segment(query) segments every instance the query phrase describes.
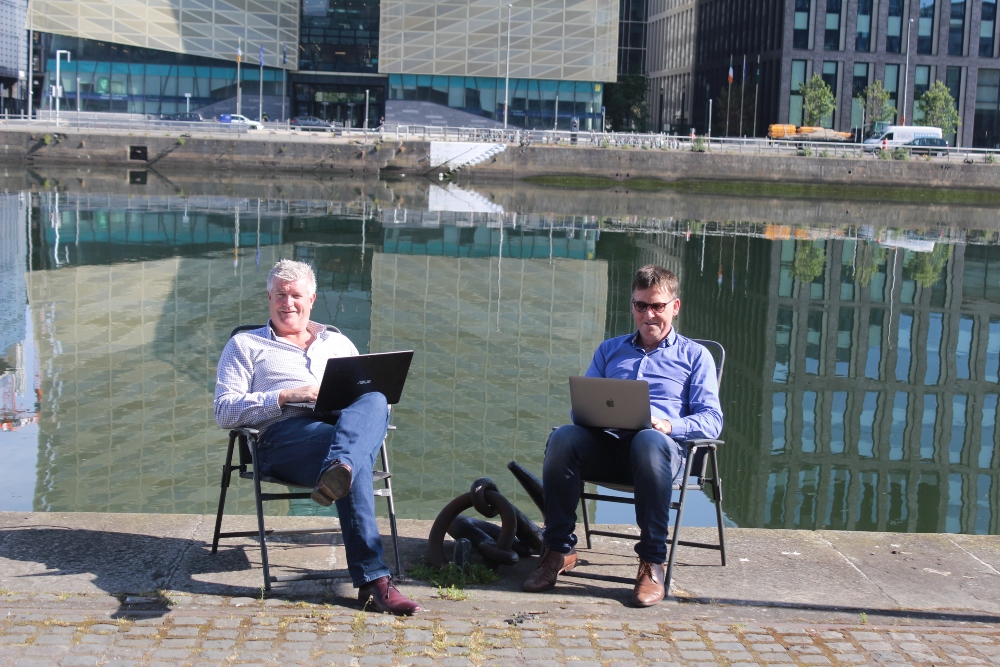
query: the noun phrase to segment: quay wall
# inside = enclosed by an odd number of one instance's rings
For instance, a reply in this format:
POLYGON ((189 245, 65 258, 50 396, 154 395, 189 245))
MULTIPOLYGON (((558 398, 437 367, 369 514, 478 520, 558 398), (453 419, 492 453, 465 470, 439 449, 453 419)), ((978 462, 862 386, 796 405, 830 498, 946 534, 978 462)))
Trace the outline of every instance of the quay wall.
MULTIPOLYGON (((460 169, 461 178, 473 181, 513 182, 526 177, 559 175, 604 177, 625 182, 642 177, 664 180, 719 180, 885 187, 996 189, 1000 179, 1000 165, 966 164, 956 157, 951 161, 914 159, 909 161, 880 160, 872 158, 828 158, 772 155, 752 153, 695 153, 683 150, 652 150, 565 146, 511 146, 483 163, 460 169)), ((248 137, 129 135, 93 132, 42 133, 16 129, 0 130, 0 158, 5 164, 125 166, 131 169, 191 168, 278 173, 289 172, 426 175, 434 179, 444 170, 430 162, 431 141, 361 141, 356 139, 293 135, 252 134, 248 137), (145 147, 145 159, 137 159, 130 147, 145 147)))

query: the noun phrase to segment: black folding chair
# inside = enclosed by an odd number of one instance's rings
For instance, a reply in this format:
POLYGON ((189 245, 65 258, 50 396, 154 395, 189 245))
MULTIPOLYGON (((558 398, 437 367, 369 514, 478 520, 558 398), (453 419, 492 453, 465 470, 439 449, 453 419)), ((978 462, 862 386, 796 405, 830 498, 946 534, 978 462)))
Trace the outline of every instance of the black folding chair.
MULTIPOLYGON (((260 543, 265 592, 271 590, 271 583, 282 582, 339 578, 345 576, 343 572, 319 572, 296 575, 271 576, 267 551, 267 537, 282 535, 329 534, 341 531, 333 528, 290 530, 267 530, 264 523, 263 502, 278 500, 310 499, 312 487, 305 487, 283 480, 261 474, 257 463, 258 430, 250 428, 237 428, 230 430, 227 452, 222 474, 219 503, 211 553, 216 555, 220 538, 257 537, 260 543), (234 472, 238 472, 239 478, 253 480, 255 496, 258 529, 254 531, 221 532, 227 491, 234 472), (306 492, 264 493, 261 488, 261 482, 296 488, 308 488, 306 492), (233 464, 233 455, 238 442, 239 464, 233 464)), ((382 482, 384 486, 373 490, 374 495, 386 498, 394 551, 397 576, 401 576, 401 560, 398 541, 398 536, 386 442, 386 437, 380 448, 381 469, 374 472, 373 479, 375 483, 382 482)), ((260 328, 265 325, 243 325, 235 328, 230 334, 230 338, 240 332, 260 328)), ((328 331, 339 333, 336 327, 327 324, 328 331)), ((395 430, 395 426, 389 425, 388 430, 395 430)))
MULTIPOLYGON (((670 502, 670 509, 676 512, 669 551, 665 585, 669 595, 677 547, 679 545, 720 551, 722 567, 726 565, 726 555, 722 503, 722 481, 719 471, 717 448, 724 443, 720 440, 699 439, 684 442, 688 449, 681 483, 675 483, 673 489, 680 492, 678 500, 670 502), (704 491, 706 487, 711 487, 715 502, 719 544, 714 544, 679 540, 685 502, 689 490, 704 491), (707 474, 710 461, 711 475, 707 474)), ((592 548, 592 535, 634 539, 635 535, 591 528, 585 500, 595 500, 635 505, 634 496, 614 496, 586 491, 586 483, 624 493, 634 494, 633 486, 609 483, 598 480, 581 480, 581 503, 587 548, 592 548)), ((721 386, 725 356, 724 347, 717 342, 708 340, 695 340, 710 350, 717 361, 717 383, 721 386)))

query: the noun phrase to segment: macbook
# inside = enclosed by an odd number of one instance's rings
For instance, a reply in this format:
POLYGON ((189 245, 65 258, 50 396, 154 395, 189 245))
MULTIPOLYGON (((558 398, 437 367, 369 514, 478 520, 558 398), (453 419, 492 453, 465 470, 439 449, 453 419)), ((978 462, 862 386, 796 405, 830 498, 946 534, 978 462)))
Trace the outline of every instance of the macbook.
POLYGON ((588 427, 639 430, 652 428, 648 382, 641 380, 629 380, 575 376, 569 378, 570 392, 574 424, 588 427))

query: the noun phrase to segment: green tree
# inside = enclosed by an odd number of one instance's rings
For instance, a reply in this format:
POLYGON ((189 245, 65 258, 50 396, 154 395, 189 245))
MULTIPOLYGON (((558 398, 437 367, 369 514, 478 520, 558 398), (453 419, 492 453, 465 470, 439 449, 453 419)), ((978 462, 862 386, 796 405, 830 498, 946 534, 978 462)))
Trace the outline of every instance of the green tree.
POLYGON ((911 262, 905 267, 904 276, 915 281, 923 288, 933 287, 941 278, 941 274, 950 255, 950 246, 943 244, 937 244, 931 253, 915 253, 911 262))
POLYGON ((885 90, 882 81, 875 80, 866 87, 856 99, 864 110, 866 124, 889 120, 896 114, 896 110, 890 101, 890 94, 885 90))
POLYGON ((804 283, 810 283, 823 272, 825 264, 825 251, 811 242, 797 242, 793 261, 792 276, 804 283))
POLYGON ((940 128, 945 136, 954 132, 960 123, 960 118, 955 106, 955 102, 947 86, 942 81, 936 81, 931 86, 917 101, 917 106, 924 115, 923 123, 928 126, 940 128))
POLYGON ((877 243, 870 242, 859 242, 856 251, 854 269, 854 279, 857 284, 862 287, 867 287, 878 270, 881 265, 885 263, 887 255, 886 250, 877 243))
POLYGON ((607 121, 615 131, 646 131, 648 120, 648 106, 646 98, 648 87, 648 76, 641 74, 619 75, 617 82, 606 84, 603 96, 603 103, 605 107, 607 121))
POLYGON ((799 91, 803 98, 803 108, 804 126, 819 126, 823 119, 831 114, 835 107, 835 98, 830 88, 819 74, 814 74, 809 80, 801 84, 799 91))
POLYGON ((753 128, 755 103, 754 86, 750 84, 745 86, 735 83, 731 86, 723 86, 718 98, 714 100, 713 118, 713 136, 724 136, 727 127, 726 118, 728 108, 729 120, 728 128, 730 136, 738 136, 740 132, 740 115, 742 107, 743 119, 742 129, 744 136, 751 136, 755 133, 753 128))

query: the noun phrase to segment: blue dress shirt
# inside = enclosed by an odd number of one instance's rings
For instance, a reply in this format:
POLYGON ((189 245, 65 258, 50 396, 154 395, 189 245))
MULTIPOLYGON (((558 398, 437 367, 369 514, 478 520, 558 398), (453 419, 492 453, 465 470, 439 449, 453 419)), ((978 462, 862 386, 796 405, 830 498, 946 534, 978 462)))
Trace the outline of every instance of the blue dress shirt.
POLYGON ((705 347, 681 335, 672 327, 670 332, 657 348, 647 353, 641 343, 638 332, 606 340, 599 346, 587 371, 586 376, 648 381, 653 418, 669 420, 672 428, 671 437, 676 440, 715 439, 721 432, 723 420, 714 358, 705 347))

